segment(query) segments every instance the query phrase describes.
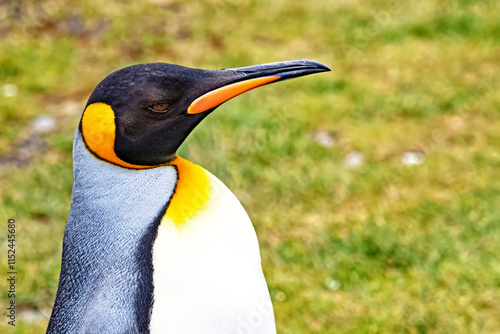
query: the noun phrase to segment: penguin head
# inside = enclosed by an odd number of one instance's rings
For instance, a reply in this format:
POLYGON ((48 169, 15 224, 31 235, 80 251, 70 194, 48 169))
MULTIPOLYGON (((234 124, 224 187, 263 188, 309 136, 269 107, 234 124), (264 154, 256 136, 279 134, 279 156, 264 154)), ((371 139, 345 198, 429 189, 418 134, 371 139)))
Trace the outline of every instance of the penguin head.
POLYGON ((122 167, 137 169, 150 168, 166 164, 175 158, 177 149, 193 129, 220 104, 244 92, 263 85, 278 81, 331 70, 323 64, 313 61, 301 60, 258 65, 239 68, 219 70, 207 70, 195 69, 164 63, 139 64, 124 68, 109 75, 96 86, 88 101, 80 123, 80 129, 87 148, 98 158, 122 167))

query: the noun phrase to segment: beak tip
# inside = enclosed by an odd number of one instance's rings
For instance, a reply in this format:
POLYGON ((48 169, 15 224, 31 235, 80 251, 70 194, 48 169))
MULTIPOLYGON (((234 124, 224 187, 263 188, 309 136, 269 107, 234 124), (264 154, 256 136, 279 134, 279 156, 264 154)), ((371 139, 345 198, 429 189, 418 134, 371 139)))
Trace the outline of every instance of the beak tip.
POLYGON ((319 68, 326 72, 331 71, 332 71, 331 68, 323 64, 318 62, 319 68))
POLYGON ((309 67, 317 69, 318 72, 326 72, 331 71, 331 68, 326 65, 315 60, 310 60, 304 59, 304 65, 308 66, 309 67))

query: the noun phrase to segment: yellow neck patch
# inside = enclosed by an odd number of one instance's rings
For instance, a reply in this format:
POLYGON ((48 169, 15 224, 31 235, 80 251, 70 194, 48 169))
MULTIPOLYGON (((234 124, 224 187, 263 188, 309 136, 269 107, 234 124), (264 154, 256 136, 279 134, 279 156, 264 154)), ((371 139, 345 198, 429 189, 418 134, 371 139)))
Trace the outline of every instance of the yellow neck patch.
POLYGON ((157 166, 146 166, 130 164, 120 159, 116 154, 114 148, 116 133, 115 115, 111 107, 104 103, 93 103, 85 109, 82 119, 82 133, 85 143, 92 152, 102 159, 111 163, 124 167, 134 169, 144 169, 156 167, 157 166))
POLYGON ((175 165, 178 171, 178 178, 175 190, 165 214, 160 223, 166 222, 175 225, 175 227, 180 228, 191 218, 195 216, 201 211, 207 207, 212 189, 210 183, 207 172, 203 168, 180 157, 176 157, 169 165, 175 165))

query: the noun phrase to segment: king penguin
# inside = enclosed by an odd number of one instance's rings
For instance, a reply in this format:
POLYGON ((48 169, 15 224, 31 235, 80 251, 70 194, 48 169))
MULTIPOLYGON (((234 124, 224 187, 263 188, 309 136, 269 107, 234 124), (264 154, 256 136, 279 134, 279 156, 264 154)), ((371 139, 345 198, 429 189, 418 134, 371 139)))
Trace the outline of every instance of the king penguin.
POLYGON ((73 155, 74 182, 70 211, 64 235, 61 270, 58 290, 47 333, 84 333, 249 334, 276 334, 273 308, 262 269, 257 237, 251 221, 240 203, 225 185, 205 169, 176 155, 179 147, 193 129, 218 106, 243 92, 271 83, 330 70, 326 65, 313 61, 299 60, 220 70, 200 70, 164 63, 137 64, 114 72, 97 85, 88 100, 74 138, 73 155))

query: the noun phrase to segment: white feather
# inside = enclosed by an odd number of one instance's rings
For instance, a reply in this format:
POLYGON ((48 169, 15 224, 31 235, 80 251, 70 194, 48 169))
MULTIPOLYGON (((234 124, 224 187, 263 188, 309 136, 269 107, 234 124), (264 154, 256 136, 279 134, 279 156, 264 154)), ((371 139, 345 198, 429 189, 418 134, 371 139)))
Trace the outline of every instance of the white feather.
POLYGON ((164 221, 160 226, 153 250, 154 282, 154 301, 150 328, 152 334, 161 333, 199 334, 203 333, 218 334, 276 334, 272 305, 262 270, 258 243, 255 231, 247 214, 237 199, 224 184, 211 174, 207 172, 213 191, 211 198, 206 208, 179 228, 164 221))

